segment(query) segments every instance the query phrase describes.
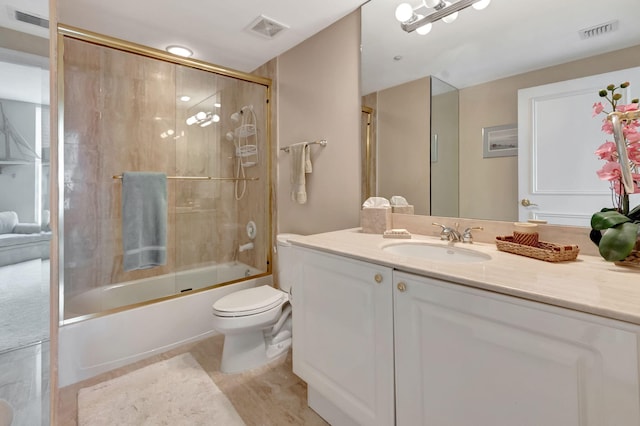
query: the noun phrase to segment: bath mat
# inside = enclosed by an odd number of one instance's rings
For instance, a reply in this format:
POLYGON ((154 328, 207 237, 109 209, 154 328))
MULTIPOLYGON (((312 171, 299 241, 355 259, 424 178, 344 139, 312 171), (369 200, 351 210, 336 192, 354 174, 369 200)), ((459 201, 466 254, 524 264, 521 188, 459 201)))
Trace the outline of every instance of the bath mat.
POLYGON ((100 383, 91 387, 80 389, 78 396, 78 426, 123 425, 245 425, 231 403, 193 357, 188 352, 170 359, 155 363, 117 378, 100 383))

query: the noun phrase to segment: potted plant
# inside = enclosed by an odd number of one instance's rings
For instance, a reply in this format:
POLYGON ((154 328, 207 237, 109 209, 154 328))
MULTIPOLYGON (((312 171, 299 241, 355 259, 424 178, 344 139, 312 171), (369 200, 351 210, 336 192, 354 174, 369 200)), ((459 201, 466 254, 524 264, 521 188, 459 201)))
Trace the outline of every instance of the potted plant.
MULTIPOLYGON (((620 155, 619 147, 612 141, 608 141, 599 147, 595 152, 598 157, 606 162, 602 168, 597 173, 600 179, 609 181, 611 186, 613 208, 605 208, 591 216, 591 240, 598 245, 601 256, 608 261, 621 261, 628 257, 637 248, 640 219, 640 205, 630 210, 629 199, 629 193, 640 193, 640 176, 637 172, 640 165, 640 123, 637 118, 621 120, 622 132, 624 143, 620 148, 626 150, 626 155, 620 155), (623 167, 629 167, 633 183, 633 188, 630 192, 623 182, 623 167)), ((625 113, 638 111, 638 99, 633 99, 629 105, 618 104, 622 97, 618 90, 627 88, 630 82, 625 82, 617 86, 611 84, 605 89, 599 91, 599 96, 607 101, 610 107, 610 112, 601 102, 593 103, 593 116, 605 114, 602 129, 604 133, 613 136, 614 128, 609 115, 613 112, 625 113)))

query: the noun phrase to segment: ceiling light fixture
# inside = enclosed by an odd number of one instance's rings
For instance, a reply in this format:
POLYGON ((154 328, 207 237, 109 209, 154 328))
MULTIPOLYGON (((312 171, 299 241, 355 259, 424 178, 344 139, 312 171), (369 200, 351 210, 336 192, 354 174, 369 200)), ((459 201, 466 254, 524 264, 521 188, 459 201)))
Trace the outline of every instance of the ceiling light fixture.
POLYGON ((396 8, 395 15, 396 19, 401 22, 401 28, 408 33, 415 31, 419 34, 423 35, 430 32, 433 23, 442 19, 445 23, 450 23, 456 20, 458 16, 458 12, 470 6, 477 10, 481 10, 487 7, 491 0, 459 0, 453 3, 443 0, 422 0, 420 5, 414 8, 408 3, 402 3, 396 8), (415 13, 422 9, 434 9, 425 15, 415 13))
POLYGON ((183 95, 179 97, 179 100, 183 102, 187 102, 192 99, 191 98, 191 97, 187 95, 183 95))
POLYGON ((193 51, 185 47, 176 45, 171 45, 166 47, 166 50, 170 53, 183 57, 190 57, 193 55, 193 51))

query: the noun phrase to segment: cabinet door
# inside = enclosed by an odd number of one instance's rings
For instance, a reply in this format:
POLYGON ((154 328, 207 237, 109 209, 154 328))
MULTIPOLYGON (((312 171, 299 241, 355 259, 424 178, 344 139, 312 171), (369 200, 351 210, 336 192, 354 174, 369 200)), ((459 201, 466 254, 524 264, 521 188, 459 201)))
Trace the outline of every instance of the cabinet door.
POLYGON ((397 425, 457 425, 461 426, 476 425, 509 426, 639 425, 638 329, 630 325, 585 314, 426 278, 395 272, 394 277, 394 309, 397 425))
POLYGON ((293 370, 311 387, 336 406, 357 423, 364 425, 394 425, 393 356, 392 279, 392 269, 329 254, 297 248, 300 274, 293 291, 293 370))

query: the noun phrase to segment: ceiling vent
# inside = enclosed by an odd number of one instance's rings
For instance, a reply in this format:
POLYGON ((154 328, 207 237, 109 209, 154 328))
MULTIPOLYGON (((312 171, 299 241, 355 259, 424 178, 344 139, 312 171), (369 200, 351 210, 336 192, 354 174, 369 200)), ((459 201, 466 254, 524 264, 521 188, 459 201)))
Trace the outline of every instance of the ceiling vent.
POLYGON ((580 39, 588 39, 592 38, 613 32, 617 30, 619 25, 619 20, 615 20, 584 29, 580 30, 579 33, 580 39))
POLYGON ((247 29, 250 32, 260 36, 264 38, 271 39, 281 32, 289 27, 285 25, 263 15, 261 15, 248 26, 247 29))
POLYGON ((48 20, 28 13, 15 10, 14 15, 16 20, 29 24, 38 26, 47 29, 49 28, 49 22, 48 20))

